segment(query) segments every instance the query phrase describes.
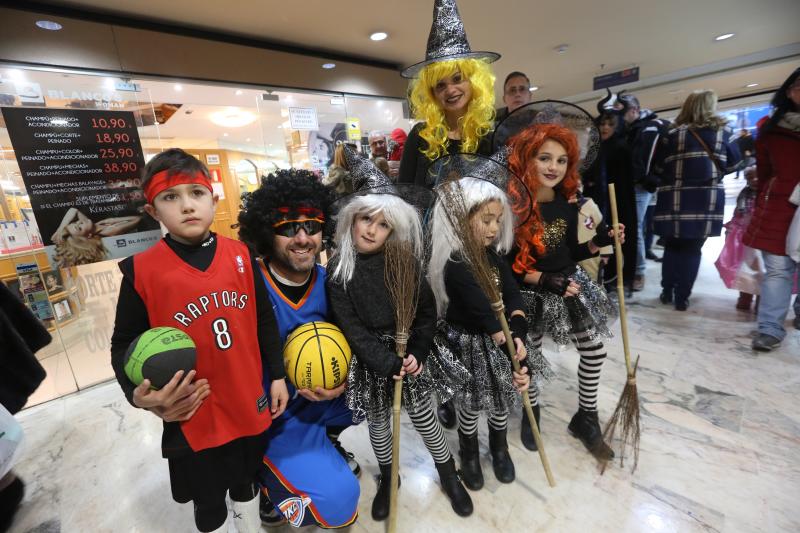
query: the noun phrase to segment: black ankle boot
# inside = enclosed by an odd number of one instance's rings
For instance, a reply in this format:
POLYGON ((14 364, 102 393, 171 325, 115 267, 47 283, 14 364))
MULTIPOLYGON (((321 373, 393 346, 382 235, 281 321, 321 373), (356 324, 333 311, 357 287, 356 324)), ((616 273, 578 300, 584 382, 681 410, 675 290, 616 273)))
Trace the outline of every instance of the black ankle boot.
MULTIPOLYGON (((376 521, 381 521, 386 519, 389 515, 390 499, 391 471, 391 464, 389 465, 379 465, 380 473, 378 481, 378 488, 372 504, 372 518, 376 521)), ((400 486, 400 480, 398 475, 398 489, 400 486)))
POLYGON ((489 427, 489 441, 494 473, 498 481, 505 483, 510 483, 514 481, 515 477, 515 468, 508 452, 507 437, 507 430, 496 430, 489 427))
POLYGON ((437 416, 440 423, 445 429, 453 429, 456 425, 457 420, 453 400, 440 405, 437 409, 437 416))
POLYGON ((4 532, 9 530, 11 526, 14 517, 24 497, 25 490, 25 486, 20 478, 17 478, 0 492, 0 531, 4 532))
POLYGON ((478 491, 484 486, 484 480, 480 463, 479 449, 477 431, 474 435, 468 436, 464 435, 459 430, 459 443, 460 447, 459 454, 461 461, 461 477, 468 489, 478 491))
POLYGON ((461 482, 456 471, 454 461, 451 457, 446 463, 436 463, 436 467, 439 474, 441 485, 443 490, 451 502, 451 507, 457 515, 464 517, 471 515, 473 511, 473 504, 471 499, 461 482))
POLYGON ((596 458, 603 460, 609 460, 614 458, 614 452, 603 440, 602 432, 599 423, 597 411, 587 411, 580 408, 577 413, 573 416, 569 424, 568 429, 574 437, 580 439, 589 452, 593 454, 596 458))
MULTIPOLYGON (((522 410, 522 416, 520 430, 520 439, 525 448, 531 451, 538 451, 538 450, 528 418, 524 407, 522 410)), ((540 409, 539 404, 531 407, 532 408, 537 426, 541 435, 540 414, 540 409)))

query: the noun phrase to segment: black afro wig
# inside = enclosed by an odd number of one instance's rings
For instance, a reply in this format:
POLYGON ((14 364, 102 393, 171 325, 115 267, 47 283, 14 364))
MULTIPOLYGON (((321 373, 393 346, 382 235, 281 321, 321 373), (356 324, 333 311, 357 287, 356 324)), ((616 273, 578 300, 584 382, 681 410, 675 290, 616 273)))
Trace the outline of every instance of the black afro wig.
POLYGON ((333 190, 321 183, 315 174, 306 170, 293 168, 288 170, 281 169, 262 178, 260 187, 255 191, 243 194, 241 210, 238 217, 239 231, 239 239, 247 244, 259 254, 266 257, 270 257, 274 239, 273 225, 288 216, 278 211, 279 206, 290 208, 289 217, 293 218, 297 215, 293 211, 301 206, 319 209, 322 213, 327 224, 329 217, 330 207, 334 200, 333 190))

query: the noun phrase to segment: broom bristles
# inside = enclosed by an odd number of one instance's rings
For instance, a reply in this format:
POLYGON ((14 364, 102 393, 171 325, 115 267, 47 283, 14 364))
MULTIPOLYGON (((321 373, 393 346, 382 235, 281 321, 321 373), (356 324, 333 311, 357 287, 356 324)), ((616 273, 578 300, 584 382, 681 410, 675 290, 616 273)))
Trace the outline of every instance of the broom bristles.
MULTIPOLYGON (((632 450, 633 462, 631 472, 635 471, 638 465, 641 432, 640 423, 640 409, 636 379, 636 373, 638 366, 638 357, 632 375, 629 375, 614 412, 610 418, 603 433, 603 441, 612 442, 619 428, 620 432, 620 466, 624 468, 624 461, 627 449, 632 450)), ((609 460, 601 460, 601 474, 605 472, 609 460)))

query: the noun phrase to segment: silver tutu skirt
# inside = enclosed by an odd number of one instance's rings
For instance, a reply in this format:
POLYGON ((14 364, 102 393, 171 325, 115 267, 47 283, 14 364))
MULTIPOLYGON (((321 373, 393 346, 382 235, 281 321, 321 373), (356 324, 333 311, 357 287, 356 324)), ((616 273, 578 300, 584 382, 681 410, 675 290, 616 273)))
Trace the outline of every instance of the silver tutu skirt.
POLYGON ((615 303, 609 299, 606 291, 590 278, 579 265, 576 271, 571 277, 581 288, 578 296, 565 298, 544 290, 525 285, 521 285, 521 293, 525 304, 531 335, 549 337, 559 346, 570 346, 572 337, 575 333, 586 332, 591 339, 602 337, 610 338, 612 334, 609 327, 618 317, 618 309, 615 303))
MULTIPOLYGON (((434 342, 434 351, 442 358, 459 360, 469 372, 470 378, 456 395, 456 402, 472 411, 495 412, 507 410, 521 405, 520 394, 513 386, 513 369, 511 361, 504 348, 496 345, 489 335, 472 333, 443 321, 439 321, 434 342)), ((522 365, 529 369, 532 382, 539 386, 553 376, 550 366, 540 350, 535 350, 530 341, 526 338, 527 358, 522 365)))
MULTIPOLYGON (((425 408, 430 405, 432 391, 443 404, 453 398, 459 390, 463 389, 471 377, 462 363, 451 354, 438 352, 433 349, 424 364, 422 372, 416 377, 408 375, 404 377, 402 392, 402 403, 408 412, 416 412, 418 408, 425 408)), ((348 372, 346 394, 347 406, 352 410, 354 423, 359 423, 365 419, 371 422, 382 422, 390 417, 393 405, 394 379, 381 376, 369 369, 366 365, 359 361, 358 356, 354 352, 348 372)), ((395 339, 388 335, 379 335, 381 341, 390 351, 395 351, 395 339)))

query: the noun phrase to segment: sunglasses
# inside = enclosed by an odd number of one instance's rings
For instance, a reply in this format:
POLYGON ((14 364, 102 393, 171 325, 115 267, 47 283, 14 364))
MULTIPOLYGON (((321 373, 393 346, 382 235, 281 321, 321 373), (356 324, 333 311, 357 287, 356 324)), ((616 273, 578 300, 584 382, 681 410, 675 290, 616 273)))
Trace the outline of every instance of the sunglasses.
POLYGON ((291 238, 297 235, 301 229, 309 236, 314 235, 322 231, 323 226, 323 222, 321 219, 313 218, 314 219, 294 220, 284 220, 273 225, 274 233, 280 236, 291 238))

